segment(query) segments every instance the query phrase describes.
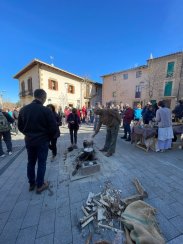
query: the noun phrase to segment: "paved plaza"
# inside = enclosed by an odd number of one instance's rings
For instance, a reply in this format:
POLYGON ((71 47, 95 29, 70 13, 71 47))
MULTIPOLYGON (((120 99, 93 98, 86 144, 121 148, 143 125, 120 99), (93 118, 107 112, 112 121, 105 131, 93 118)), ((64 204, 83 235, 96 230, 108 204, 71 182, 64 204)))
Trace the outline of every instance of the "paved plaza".
MULTIPOLYGON (((71 180, 70 173, 72 166, 69 162, 69 154, 73 154, 73 152, 67 153, 67 148, 70 144, 68 129, 65 127, 61 127, 61 136, 58 142, 58 158, 52 163, 50 152, 47 162, 46 180, 50 181, 50 189, 38 195, 34 192, 29 192, 26 174, 26 169, 27 157, 22 135, 13 136, 13 145, 14 151, 13 155, 0 159, 0 243, 5 244, 53 244, 84 244, 88 236, 89 232, 93 233, 92 244, 97 240, 104 239, 112 242, 116 234, 109 230, 103 230, 99 233, 95 233, 90 225, 81 231, 78 225, 78 219, 83 216, 81 207, 86 201, 89 192, 99 193, 105 182, 110 180, 115 188, 120 189, 122 197, 130 196, 136 193, 132 180, 138 178, 148 193, 149 197, 144 200, 157 209, 157 218, 162 232, 165 239, 168 244, 179 244, 183 243, 183 150, 178 149, 174 149, 164 153, 146 152, 121 139, 122 131, 120 131, 118 138, 116 152, 112 157, 106 158, 98 149, 103 147, 105 138, 105 129, 104 127, 94 139, 94 147, 96 151, 96 156, 100 159, 101 165, 101 171, 85 178, 76 180, 71 180)), ((93 132, 92 126, 82 125, 79 130, 78 141, 79 148, 83 147, 83 140, 89 138, 93 132)))

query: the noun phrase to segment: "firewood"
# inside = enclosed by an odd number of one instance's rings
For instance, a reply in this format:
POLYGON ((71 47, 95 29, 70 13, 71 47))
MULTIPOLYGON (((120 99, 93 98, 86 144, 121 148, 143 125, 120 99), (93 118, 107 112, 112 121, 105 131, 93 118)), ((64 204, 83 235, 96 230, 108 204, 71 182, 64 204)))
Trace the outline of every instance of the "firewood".
POLYGON ((133 195, 124 199, 123 198, 123 202, 127 205, 128 205, 133 202, 139 200, 143 200, 143 196, 141 195, 135 194, 137 195, 133 195))
POLYGON ((93 216, 91 217, 84 222, 82 223, 81 228, 83 228, 87 225, 92 221, 94 220, 94 217, 93 216))
POLYGON ((133 183, 135 186, 139 194, 143 196, 144 198, 149 196, 148 195, 148 194, 144 189, 142 185, 138 179, 136 179, 138 178, 134 179, 133 183))

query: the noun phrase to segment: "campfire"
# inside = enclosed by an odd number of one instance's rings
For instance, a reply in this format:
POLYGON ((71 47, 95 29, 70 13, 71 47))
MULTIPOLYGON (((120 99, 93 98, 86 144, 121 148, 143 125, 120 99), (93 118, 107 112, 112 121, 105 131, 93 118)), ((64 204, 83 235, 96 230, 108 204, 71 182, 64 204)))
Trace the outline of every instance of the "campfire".
POLYGON ((75 161, 74 169, 72 173, 72 176, 76 175, 78 172, 79 170, 81 174, 81 175, 85 175, 94 173, 100 170, 100 166, 96 160, 95 151, 93 147, 93 145, 94 145, 92 140, 84 140, 83 143, 83 148, 81 152, 76 158, 75 161))

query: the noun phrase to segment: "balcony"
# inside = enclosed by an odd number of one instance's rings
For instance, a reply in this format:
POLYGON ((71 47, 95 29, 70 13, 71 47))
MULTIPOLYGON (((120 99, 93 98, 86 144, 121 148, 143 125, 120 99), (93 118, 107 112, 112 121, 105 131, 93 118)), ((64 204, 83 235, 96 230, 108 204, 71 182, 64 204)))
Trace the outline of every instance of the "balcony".
POLYGON ((84 99, 91 99, 91 94, 87 93, 84 94, 84 99))
POLYGON ((26 96, 26 92, 24 91, 23 91, 19 93, 19 97, 25 97, 26 96))
POLYGON ((169 72, 166 74, 166 78, 170 78, 174 77, 174 72, 169 72))
POLYGON ((23 91, 19 93, 19 97, 33 96, 33 91, 31 90, 32 91, 26 90, 28 91, 23 91))
POLYGON ((26 95, 31 96, 33 96, 33 91, 32 90, 30 91, 26 91, 26 95))

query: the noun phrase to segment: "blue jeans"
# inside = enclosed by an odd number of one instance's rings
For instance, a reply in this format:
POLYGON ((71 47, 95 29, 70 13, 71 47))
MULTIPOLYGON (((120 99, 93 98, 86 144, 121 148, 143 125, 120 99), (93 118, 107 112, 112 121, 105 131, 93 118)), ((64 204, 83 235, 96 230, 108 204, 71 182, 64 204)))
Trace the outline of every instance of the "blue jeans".
POLYGON ((92 116, 94 115, 90 116, 90 123, 92 123, 93 125, 94 120, 94 116, 92 116))
POLYGON ((128 137, 131 138, 131 128, 129 123, 124 123, 124 134, 126 138, 128 133, 128 137))
POLYGON ((32 185, 36 183, 38 188, 40 188, 44 183, 44 179, 46 168, 46 162, 48 154, 48 150, 49 142, 46 142, 36 146, 28 145, 26 145, 27 152, 28 156, 27 173, 27 175, 30 185, 32 185), (35 166, 37 161, 38 161, 37 176, 36 178, 35 176, 35 166))
POLYGON ((12 151, 12 146, 11 135, 10 130, 6 132, 1 132, 0 135, 0 156, 4 154, 2 146, 2 137, 6 145, 7 149, 8 152, 12 151))
POLYGON ((69 129, 70 133, 70 140, 72 145, 74 141, 75 144, 77 144, 77 133, 78 129, 73 129, 71 128, 69 129))

